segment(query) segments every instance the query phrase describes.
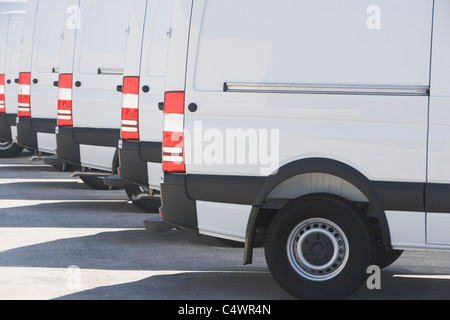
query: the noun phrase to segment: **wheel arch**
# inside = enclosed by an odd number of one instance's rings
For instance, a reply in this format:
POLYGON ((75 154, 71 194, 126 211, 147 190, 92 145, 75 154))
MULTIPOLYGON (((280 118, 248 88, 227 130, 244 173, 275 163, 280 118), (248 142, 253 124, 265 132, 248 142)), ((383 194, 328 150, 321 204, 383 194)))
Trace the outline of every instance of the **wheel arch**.
POLYGON ((265 201, 273 191, 291 178, 305 174, 312 173, 317 173, 337 177, 347 182, 358 190, 367 200, 371 204, 373 212, 378 220, 381 234, 382 243, 386 246, 390 246, 391 241, 389 227, 384 209, 374 189, 371 181, 359 171, 342 162, 324 158, 309 158, 292 162, 280 168, 277 173, 268 177, 261 187, 249 217, 249 222, 247 226, 246 235, 244 264, 250 264, 252 261, 253 242, 255 234, 256 223, 263 207, 265 201))

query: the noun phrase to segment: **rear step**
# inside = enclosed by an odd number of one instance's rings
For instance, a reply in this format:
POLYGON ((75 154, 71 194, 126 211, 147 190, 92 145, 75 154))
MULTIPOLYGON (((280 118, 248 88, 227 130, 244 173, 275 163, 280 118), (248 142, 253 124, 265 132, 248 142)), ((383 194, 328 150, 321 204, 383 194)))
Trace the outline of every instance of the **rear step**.
POLYGON ((104 178, 103 179, 104 184, 111 187, 120 188, 124 188, 129 185, 132 184, 120 178, 121 177, 117 174, 114 175, 111 175, 104 178))
POLYGON ((111 175, 111 173, 100 171, 84 171, 86 172, 80 171, 75 171, 70 174, 71 177, 75 177, 92 176, 96 176, 100 178, 102 178, 107 177, 111 175))
POLYGON ((43 162, 48 165, 50 165, 55 168, 63 172, 69 172, 73 170, 74 166, 73 165, 59 159, 56 155, 51 155, 53 156, 41 157, 35 158, 38 156, 34 156, 29 159, 32 161, 37 160, 41 160, 43 157, 43 162))
POLYGON ((159 214, 154 214, 149 218, 142 222, 146 230, 150 231, 161 232, 168 232, 176 228, 175 226, 163 221, 160 216, 159 214))

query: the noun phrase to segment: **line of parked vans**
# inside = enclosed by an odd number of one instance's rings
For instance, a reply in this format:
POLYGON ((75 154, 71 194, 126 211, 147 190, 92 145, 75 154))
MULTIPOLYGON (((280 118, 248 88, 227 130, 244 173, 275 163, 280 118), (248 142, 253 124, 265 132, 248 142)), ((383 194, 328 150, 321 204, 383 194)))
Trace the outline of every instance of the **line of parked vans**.
POLYGON ((160 216, 164 222, 147 222, 147 228, 157 230, 183 228, 244 246, 244 264, 251 264, 253 247, 264 244, 269 269, 280 286, 299 299, 331 299, 347 297, 365 282, 369 265, 384 268, 395 262, 404 250, 450 250, 450 3, 446 0, 346 0, 342 1, 322 0, 29 0, 26 8, 2 11, 0 25, 0 157, 13 157, 26 148, 47 156, 45 161, 80 178, 95 189, 124 188, 132 201, 142 209, 152 211, 155 197, 161 196, 160 216))

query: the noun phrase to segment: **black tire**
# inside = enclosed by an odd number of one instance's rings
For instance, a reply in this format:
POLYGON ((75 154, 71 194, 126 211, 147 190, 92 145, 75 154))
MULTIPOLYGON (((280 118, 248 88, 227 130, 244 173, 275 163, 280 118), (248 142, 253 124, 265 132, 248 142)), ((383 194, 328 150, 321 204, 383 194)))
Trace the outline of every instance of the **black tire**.
POLYGON ((83 175, 85 176, 80 176, 80 178, 86 185, 95 190, 108 190, 110 189, 109 186, 105 185, 103 181, 102 177, 93 175, 83 175))
POLYGON ((13 158, 17 156, 22 152, 24 148, 15 143, 10 142, 3 139, 0 139, 0 158, 13 158))
POLYGON ((377 248, 377 255, 375 265, 376 265, 381 269, 382 269, 386 268, 392 264, 401 256, 403 252, 402 250, 398 250, 386 249, 385 247, 379 246, 377 248))
POLYGON ((150 213, 158 213, 161 205, 161 200, 160 196, 137 197, 138 195, 144 193, 148 193, 148 189, 140 186, 134 185, 129 185, 124 188, 129 198, 133 203, 137 207, 145 212, 150 213))
POLYGON ((360 288, 367 278, 367 268, 374 263, 376 255, 375 240, 373 233, 366 219, 356 208, 343 199, 330 195, 316 194, 294 200, 281 210, 275 217, 269 229, 266 245, 266 259, 271 273, 280 286, 293 296, 300 299, 342 299, 360 288))

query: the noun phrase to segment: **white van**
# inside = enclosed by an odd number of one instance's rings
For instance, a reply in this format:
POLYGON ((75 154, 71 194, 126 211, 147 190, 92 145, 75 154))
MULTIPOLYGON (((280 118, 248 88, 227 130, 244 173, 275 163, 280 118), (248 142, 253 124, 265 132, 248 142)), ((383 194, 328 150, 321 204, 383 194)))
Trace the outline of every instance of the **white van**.
POLYGON ((254 239, 258 237, 266 238, 266 259, 273 276, 284 289, 298 298, 343 298, 359 288, 366 278, 368 266, 377 264, 381 269, 394 262, 403 250, 450 250, 450 148, 450 2, 446 0, 313 1, 309 0, 175 0, 167 65, 163 148, 162 217, 167 222, 208 235, 245 242, 245 263, 251 263, 254 239))
POLYGON ((58 78, 61 44, 67 1, 55 0, 30 0, 28 4, 24 27, 20 60, 19 92, 18 101, 17 143, 25 147, 46 154, 54 154, 56 147, 55 126, 56 128, 58 89, 56 85, 58 78))
POLYGON ((56 131, 57 137, 57 148, 56 152, 59 159, 82 167, 82 172, 76 173, 85 183, 95 188, 107 188, 99 177, 110 175, 117 171, 118 163, 117 148, 120 135, 120 119, 122 95, 116 90, 117 86, 122 84, 126 44, 129 32, 129 18, 133 0, 70 0, 68 5, 61 51, 57 125, 56 131))
MULTIPOLYGON (((124 187, 130 197, 136 198, 135 204, 139 203, 142 209, 154 213, 160 206, 155 207, 156 200, 148 197, 158 193, 161 173, 162 133, 163 114, 161 107, 164 97, 164 92, 167 52, 169 37, 170 22, 172 11, 173 0, 141 0, 134 3, 130 21, 130 26, 126 54, 123 85, 120 89, 123 94, 121 128, 121 139, 119 143, 119 171, 121 180, 132 182, 124 187)), ((109 178, 104 181, 108 183, 109 178)))
POLYGON ((17 135, 16 121, 17 115, 17 102, 21 40, 23 28, 24 16, 23 4, 21 3, 12 11, 8 11, 0 13, 0 157, 13 157, 21 153, 24 148, 15 143, 17 135))

